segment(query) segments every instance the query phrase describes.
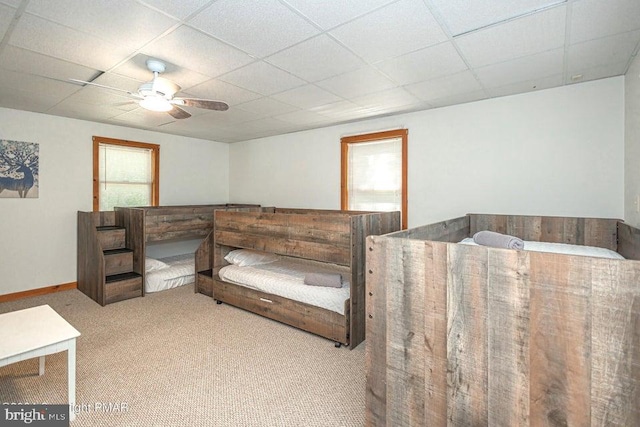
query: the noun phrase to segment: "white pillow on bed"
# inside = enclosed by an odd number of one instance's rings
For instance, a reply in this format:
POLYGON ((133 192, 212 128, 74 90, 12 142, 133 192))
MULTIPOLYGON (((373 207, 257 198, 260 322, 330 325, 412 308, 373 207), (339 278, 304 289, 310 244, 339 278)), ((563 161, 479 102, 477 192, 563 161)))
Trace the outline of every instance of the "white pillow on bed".
POLYGON ((274 254, 255 250, 245 249, 238 249, 231 252, 225 256, 225 260, 231 264, 242 267, 247 266, 257 265, 270 263, 278 260, 280 257, 274 254))
POLYGON ((169 267, 169 265, 159 260, 147 257, 145 259, 145 271, 148 272, 160 270, 169 267))

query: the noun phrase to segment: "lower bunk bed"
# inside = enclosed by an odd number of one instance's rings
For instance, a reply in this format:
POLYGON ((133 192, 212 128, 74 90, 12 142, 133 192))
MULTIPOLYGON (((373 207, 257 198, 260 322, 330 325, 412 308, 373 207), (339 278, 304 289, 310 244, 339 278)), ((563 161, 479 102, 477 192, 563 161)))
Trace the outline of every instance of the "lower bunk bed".
POLYGON ((625 426, 640 425, 640 257, 640 230, 614 219, 472 214, 438 223, 367 239, 367 269, 371 274, 367 285, 366 366, 367 375, 366 420, 368 426, 421 426, 474 425, 625 426), (470 244, 469 239, 481 231, 493 231, 524 240, 524 251, 470 244), (539 252, 539 242, 570 247, 597 251, 589 254, 539 252))
POLYGON ((213 297, 219 303, 223 302, 333 340, 337 346, 344 344, 354 348, 364 340, 365 240, 367 236, 395 231, 400 228, 400 212, 358 212, 268 208, 262 208, 260 212, 216 212, 214 216, 213 297), (248 254, 259 259, 246 261, 248 254), (235 258, 242 253, 241 260, 235 258))
POLYGON ((187 254, 180 254, 156 259, 149 257, 145 257, 144 293, 150 293, 157 292, 195 283, 195 257, 193 253, 187 254))

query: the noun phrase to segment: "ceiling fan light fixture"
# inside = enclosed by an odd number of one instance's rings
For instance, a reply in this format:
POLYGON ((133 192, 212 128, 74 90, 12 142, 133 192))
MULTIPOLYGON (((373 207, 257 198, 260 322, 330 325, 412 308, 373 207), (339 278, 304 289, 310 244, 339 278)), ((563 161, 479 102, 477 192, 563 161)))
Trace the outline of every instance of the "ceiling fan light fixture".
POLYGON ((165 112, 170 111, 173 107, 171 103, 166 99, 162 97, 158 96, 147 96, 139 102, 140 106, 148 110, 158 112, 165 112))

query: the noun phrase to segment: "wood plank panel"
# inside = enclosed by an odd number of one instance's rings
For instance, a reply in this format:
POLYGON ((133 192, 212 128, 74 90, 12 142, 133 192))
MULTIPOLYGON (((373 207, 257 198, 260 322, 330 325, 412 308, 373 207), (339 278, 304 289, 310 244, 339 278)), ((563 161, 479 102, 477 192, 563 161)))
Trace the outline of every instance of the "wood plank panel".
POLYGON ((529 387, 530 365, 529 361, 530 345, 529 327, 530 321, 530 303, 528 273, 529 269, 528 253, 524 251, 505 251, 494 249, 488 249, 488 270, 486 287, 488 292, 488 426, 529 426, 529 387))
POLYGON ((349 266, 351 261, 350 247, 342 247, 305 241, 274 237, 268 237, 264 235, 254 235, 215 230, 214 238, 217 244, 242 248, 249 248, 278 254, 315 260, 349 266))
POLYGON ((640 262, 633 261, 623 262, 601 259, 594 259, 591 268, 593 282, 591 312, 592 332, 591 336, 592 362, 591 414, 593 426, 640 426, 640 262))
POLYGON ((618 242, 617 251, 627 259, 634 260, 640 260, 640 230, 630 226, 622 222, 617 222, 617 238, 618 242))
POLYGON ((470 229, 470 220, 469 215, 448 220, 411 229, 399 231, 391 234, 389 237, 446 242, 457 243, 465 238, 470 237, 469 233, 470 229))
POLYGON ((591 272, 589 267, 590 259, 585 257, 575 257, 548 253, 530 252, 530 332, 531 336, 530 351, 530 419, 531 425, 572 426, 591 426, 590 410, 591 369, 590 364, 591 342, 591 320, 590 316, 591 272))
POLYGON ((450 245, 448 253, 450 269, 447 284, 447 309, 448 335, 447 341, 448 377, 448 422, 454 425, 488 425, 487 378, 488 363, 487 308, 487 248, 467 245, 450 245))
POLYGON ((366 355, 365 360, 366 376, 366 425, 375 427, 386 426, 387 396, 387 364, 386 360, 387 332, 386 324, 388 317, 386 301, 387 283, 395 283, 388 279, 390 270, 387 265, 395 259, 387 252, 395 250, 395 245, 400 244, 387 239, 382 239, 376 236, 369 236, 367 240, 366 262, 367 274, 366 289, 366 355))
POLYGON ((221 229, 232 229, 231 227, 245 228, 251 226, 255 227, 250 231, 255 232, 256 229, 282 229, 282 227, 289 227, 291 232, 295 232, 299 229, 311 229, 323 231, 331 231, 339 233, 350 233, 350 216, 345 214, 337 214, 333 215, 323 214, 284 214, 263 212, 259 214, 251 212, 245 212, 231 213, 223 211, 217 211, 215 216, 216 226, 221 229))
POLYGON ((386 399, 389 410, 386 421, 390 426, 425 426, 425 330, 425 298, 424 273, 414 264, 420 261, 420 255, 424 255, 424 243, 410 241, 398 246, 393 253, 387 252, 386 256, 390 258, 386 265, 389 282, 386 290, 387 310, 386 354, 387 366, 387 394, 386 399), (400 281, 403 285, 397 286, 400 281))
POLYGON ((424 274, 425 289, 424 294, 425 313, 424 318, 425 344, 425 382, 424 386, 425 400, 425 425, 436 427, 444 427, 448 425, 448 412, 447 371, 448 367, 447 350, 447 337, 448 333, 447 306, 448 258, 449 244, 426 241, 422 255, 424 262, 424 270, 417 260, 413 266, 414 274, 424 274))

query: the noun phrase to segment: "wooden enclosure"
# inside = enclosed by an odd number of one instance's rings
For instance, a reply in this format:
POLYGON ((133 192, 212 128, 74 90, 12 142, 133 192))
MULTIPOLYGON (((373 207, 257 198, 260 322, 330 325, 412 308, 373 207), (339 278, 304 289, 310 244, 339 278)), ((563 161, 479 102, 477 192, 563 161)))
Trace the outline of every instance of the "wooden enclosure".
POLYGON ((605 219, 490 215, 473 214, 443 222, 367 239, 367 280, 366 369, 367 373, 366 422, 371 426, 640 426, 640 261, 640 231, 617 220, 605 219), (454 244, 480 230, 492 230, 529 240, 599 246, 617 251, 628 259, 620 260, 454 244))
POLYGON ((270 208, 263 208, 258 212, 233 212, 215 211, 213 240, 214 248, 212 277, 214 284, 213 293, 215 299, 259 314, 328 338, 340 343, 349 344, 352 349, 365 339, 365 240, 367 236, 389 233, 400 229, 400 212, 363 212, 270 208), (248 248, 289 256, 342 265, 350 269, 350 295, 344 316, 331 311, 221 281, 218 276, 219 269, 228 264, 223 257, 236 248, 248 248))

